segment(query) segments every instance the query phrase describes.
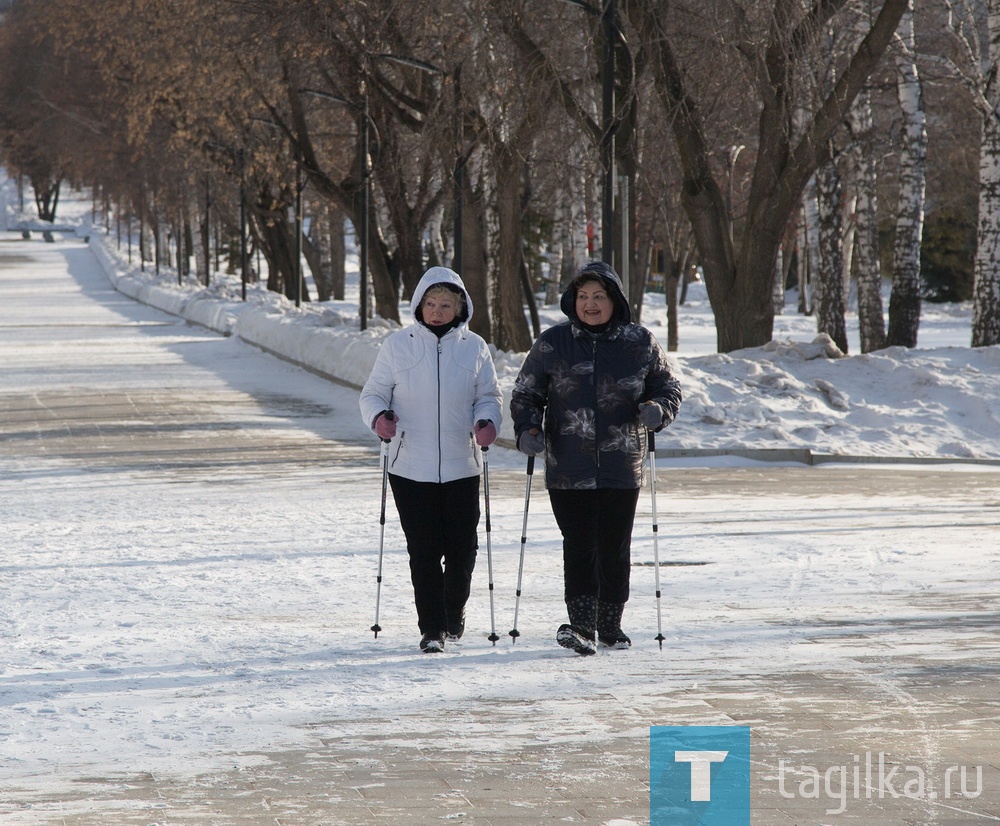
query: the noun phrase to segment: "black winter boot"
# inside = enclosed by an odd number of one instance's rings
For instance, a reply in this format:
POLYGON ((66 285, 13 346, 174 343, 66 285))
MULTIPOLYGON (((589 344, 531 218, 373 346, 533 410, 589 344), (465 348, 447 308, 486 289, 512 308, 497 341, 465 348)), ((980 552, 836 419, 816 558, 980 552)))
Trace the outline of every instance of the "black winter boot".
POLYGON ((447 641, 452 642, 456 642, 462 638, 465 628, 465 608, 459 609, 450 609, 446 611, 447 616, 446 629, 447 641))
POLYGON ((445 635, 443 631, 436 633, 425 633, 422 638, 419 644, 420 650, 426 653, 438 653, 444 651, 445 641, 445 635))
POLYGON ((570 623, 561 625, 557 632, 556 639, 561 646, 570 649, 581 655, 588 655, 596 653, 596 644, 594 630, 594 625, 597 618, 597 599, 592 596, 581 596, 567 601, 567 610, 570 623))
POLYGON ((621 620, 625 605, 618 603, 612 603, 601 600, 598 603, 597 625, 599 641, 606 646, 617 649, 626 649, 630 647, 632 640, 621 630, 621 620))

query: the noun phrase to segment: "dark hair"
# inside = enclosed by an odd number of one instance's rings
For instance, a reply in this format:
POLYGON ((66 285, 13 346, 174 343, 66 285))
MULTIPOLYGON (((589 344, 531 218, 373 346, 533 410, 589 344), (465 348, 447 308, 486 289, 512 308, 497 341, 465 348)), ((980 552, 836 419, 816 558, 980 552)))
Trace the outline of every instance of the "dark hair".
POLYGON ((604 289, 608 291, 610 296, 611 291, 606 281, 596 271, 584 271, 576 276, 571 283, 571 286, 575 295, 585 283, 599 283, 604 289))

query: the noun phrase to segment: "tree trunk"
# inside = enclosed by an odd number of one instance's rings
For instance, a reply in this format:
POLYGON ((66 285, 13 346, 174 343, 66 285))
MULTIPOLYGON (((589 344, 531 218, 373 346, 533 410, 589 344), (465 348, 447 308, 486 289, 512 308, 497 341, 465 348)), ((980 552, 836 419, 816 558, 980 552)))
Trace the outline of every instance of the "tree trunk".
POLYGON ((210 184, 206 177, 205 186, 205 193, 204 210, 198 223, 198 228, 200 239, 199 251, 200 255, 196 255, 197 267, 197 273, 204 276, 204 282, 207 287, 210 283, 211 277, 211 193, 210 184), (203 260, 198 262, 198 256, 203 260))
POLYGON ((853 140, 849 157, 852 163, 851 175, 855 183, 856 200, 855 215, 855 246, 861 352, 866 353, 884 348, 886 343, 885 324, 881 289, 882 283, 878 250, 878 239, 875 160, 873 154, 873 124, 870 93, 866 91, 858 100, 851 113, 853 140))
POLYGON ((330 279, 331 297, 335 300, 343 301, 345 297, 346 278, 345 267, 346 252, 344 214, 338 206, 330 204, 325 211, 325 217, 327 225, 327 237, 329 245, 330 263, 330 279))
POLYGON ((889 327, 888 344, 905 347, 917 347, 917 333, 920 327, 920 248, 924 227, 924 195, 927 172, 927 117, 924 111, 924 90, 917 67, 913 35, 913 4, 911 0, 899 26, 899 43, 895 52, 898 78, 896 92, 902 117, 902 132, 899 156, 899 202, 896 213, 896 241, 893 253, 892 293, 889 297, 889 327))
POLYGON ((494 156, 497 200, 498 236, 497 276, 494 290, 496 298, 493 304, 495 334, 492 341, 499 349, 511 352, 527 352, 532 342, 525 317, 520 274, 523 255, 523 241, 521 227, 521 215, 523 171, 521 167, 525 162, 508 145, 496 145, 494 156))
POLYGON ((51 223, 55 221, 59 196, 61 181, 59 177, 43 179, 37 176, 30 176, 31 182, 35 195, 35 202, 40 220, 51 223))
POLYGON ((773 312, 775 316, 782 315, 784 311, 785 295, 785 279, 784 248, 783 245, 778 247, 772 286, 772 302, 773 312))
MULTIPOLYGON (((400 321, 398 302, 398 275, 394 276, 391 269, 391 260, 388 247, 381 235, 378 223, 378 213, 373 196, 368 201, 368 267, 367 280, 369 292, 374 294, 374 307, 369 304, 369 312, 387 320, 400 321)), ((352 199, 351 219, 355 229, 355 236, 360 245, 360 218, 364 209, 364 200, 363 189, 359 186, 352 199)))
POLYGON ((972 347, 979 347, 1000 344, 1000 122, 995 111, 983 120, 980 157, 979 228, 975 264, 972 329, 972 347))
POLYGON ((819 275, 820 269, 819 217, 816 176, 814 175, 807 186, 803 206, 803 222, 805 242, 805 248, 804 252, 809 288, 809 294, 807 299, 806 314, 812 314, 816 312, 822 287, 822 283, 819 275))
POLYGON ((664 284, 667 324, 667 349, 670 353, 679 351, 679 289, 682 282, 686 283, 685 273, 689 272, 690 264, 690 253, 686 253, 681 259, 671 257, 669 261, 669 270, 664 275, 664 284))
POLYGON ((329 209, 324 205, 320 205, 315 209, 315 213, 309 225, 309 232, 303 234, 303 253, 313 277, 316 288, 318 301, 328 301, 332 296, 332 282, 330 272, 331 259, 328 232, 329 223, 326 217, 329 209))
POLYGON ((913 6, 911 1, 900 23, 898 48, 894 50, 898 78, 897 91, 902 117, 899 182, 899 198, 896 215, 892 289, 889 304, 889 325, 887 344, 897 346, 916 347, 921 311, 920 258, 924 215, 927 138, 922 83, 916 66, 913 23, 913 6))
POLYGON ((817 171, 817 184, 820 227, 819 237, 820 245, 820 267, 819 278, 821 287, 817 317, 817 328, 819 333, 826 333, 844 353, 848 352, 845 315, 845 303, 843 283, 842 245, 841 183, 835 161, 830 159, 817 171))
POLYGON ((468 328, 488 341, 493 341, 492 326, 492 315, 489 297, 489 276, 487 266, 484 197, 481 191, 474 190, 469 175, 464 175, 462 182, 462 229, 463 233, 462 278, 471 297, 475 311, 468 328))

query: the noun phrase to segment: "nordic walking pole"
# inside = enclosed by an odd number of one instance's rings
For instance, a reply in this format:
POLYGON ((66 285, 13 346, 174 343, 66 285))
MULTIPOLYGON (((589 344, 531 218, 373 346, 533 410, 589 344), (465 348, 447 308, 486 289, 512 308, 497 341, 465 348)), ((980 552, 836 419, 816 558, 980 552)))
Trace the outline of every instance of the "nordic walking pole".
MULTIPOLYGON (((382 629, 379 623, 380 600, 383 571, 384 538, 386 518, 387 485, 388 469, 388 441, 383 441, 381 445, 382 461, 382 480, 380 522, 380 533, 375 616, 375 621, 371 629, 376 639, 382 629)), ((384 414, 391 420, 395 417, 391 410, 384 414)))
POLYGON ((525 551, 527 523, 531 486, 535 456, 531 455, 527 458, 526 484, 524 510, 521 539, 520 557, 516 593, 513 629, 508 633, 512 638, 512 645, 520 634, 517 628, 519 604, 521 594, 523 568, 525 551))
POLYGON ((664 638, 662 631, 660 569, 658 546, 658 526, 656 504, 656 476, 655 453, 655 435, 651 429, 648 433, 648 440, 650 471, 650 481, 652 512, 652 523, 654 554, 655 588, 658 633, 655 639, 659 642, 659 646, 662 651, 664 638))
POLYGON ((490 610, 491 632, 488 638, 494 646, 499 637, 496 633, 495 626, 494 595, 494 587, 492 567, 490 500, 489 495, 488 446, 482 446, 485 505, 485 525, 487 544, 488 582, 490 602, 490 610))

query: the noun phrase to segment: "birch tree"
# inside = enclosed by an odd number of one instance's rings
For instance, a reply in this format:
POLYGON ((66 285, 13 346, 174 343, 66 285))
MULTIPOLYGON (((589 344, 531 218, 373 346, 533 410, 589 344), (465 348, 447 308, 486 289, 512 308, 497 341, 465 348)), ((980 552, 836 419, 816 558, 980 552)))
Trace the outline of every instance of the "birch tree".
POLYGON ((979 178, 977 243, 974 267, 973 306, 971 340, 972 346, 987 346, 1000 343, 1000 76, 1000 0, 986 0, 985 9, 975 0, 943 0, 948 14, 946 31, 950 34, 954 53, 943 57, 973 100, 980 115, 979 178))
POLYGON ((874 130, 870 91, 866 90, 859 97, 851 112, 849 121, 852 139, 846 156, 849 162, 849 176, 854 194, 854 250, 861 352, 866 353, 882 349, 886 344, 885 323, 882 298, 882 279, 879 256, 877 202, 877 179, 874 154, 874 130))
POLYGON ((1000 344, 1000 76, 1000 0, 988 0, 988 69, 982 88, 983 103, 982 138, 980 157, 979 221, 973 295, 972 346, 977 347, 1000 344))
POLYGON ((844 291, 841 195, 842 185, 836 161, 831 148, 830 158, 818 168, 816 176, 819 228, 819 281, 821 288, 818 292, 816 315, 818 332, 827 334, 842 352, 848 352, 845 315, 846 301, 844 291))
POLYGON ((899 27, 897 40, 892 51, 897 77, 897 95, 902 121, 901 139, 899 155, 899 192, 896 213, 892 284, 889 306, 889 323, 887 341, 888 345, 916 347, 921 310, 920 255, 924 218, 927 136, 922 80, 917 69, 914 31, 913 4, 910 0, 899 27))

